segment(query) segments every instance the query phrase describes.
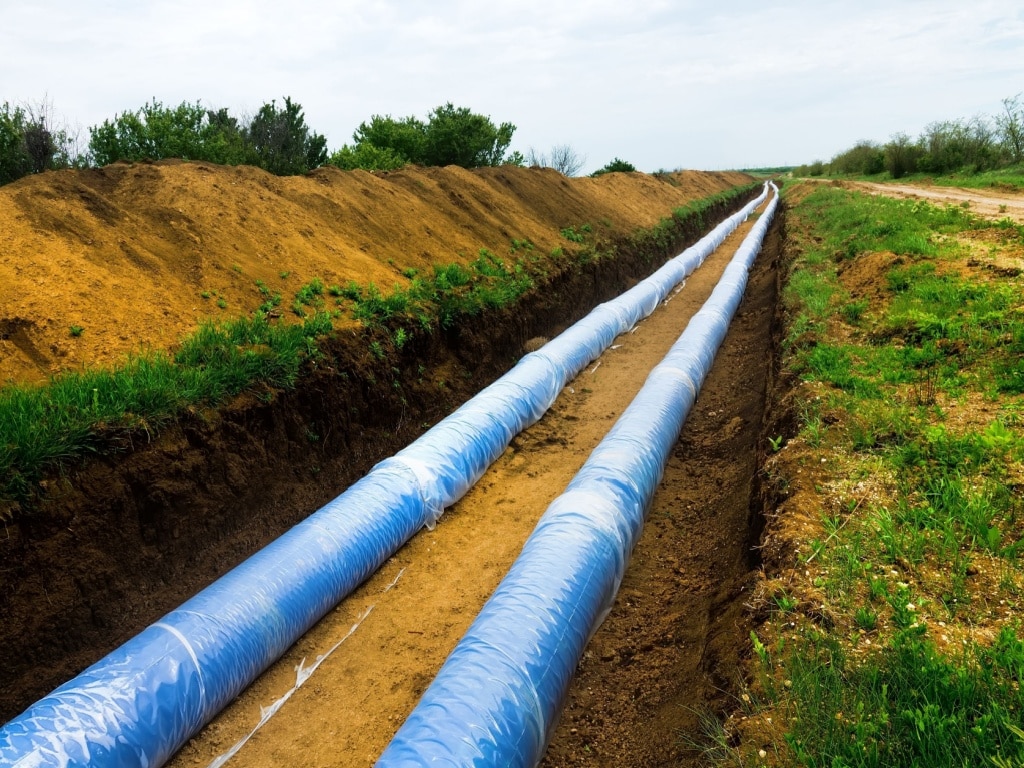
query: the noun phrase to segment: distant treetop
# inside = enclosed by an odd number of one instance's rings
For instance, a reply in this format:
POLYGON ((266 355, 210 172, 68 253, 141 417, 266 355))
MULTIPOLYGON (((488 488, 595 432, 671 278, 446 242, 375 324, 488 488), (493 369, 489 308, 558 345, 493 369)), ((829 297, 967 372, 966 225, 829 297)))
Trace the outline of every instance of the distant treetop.
POLYGON ((252 119, 246 122, 231 116, 225 108, 215 111, 204 108, 200 102, 183 102, 176 107, 167 107, 154 98, 136 111, 126 111, 90 129, 89 150, 93 163, 103 166, 118 161, 158 160, 168 158, 199 160, 228 165, 251 164, 278 175, 291 175, 304 173, 323 164, 327 160, 326 138, 308 129, 300 104, 285 96, 281 109, 273 101, 264 104, 252 119))
POLYGON ((601 168, 590 174, 594 177, 607 173, 616 172, 635 172, 637 169, 633 164, 616 157, 614 159, 601 168))
POLYGON ((465 107, 455 107, 451 102, 431 110, 425 122, 413 116, 397 119, 390 116, 373 115, 368 122, 364 122, 354 131, 352 145, 345 145, 330 156, 327 162, 343 169, 389 170, 407 164, 434 166, 456 165, 468 168, 522 162, 518 153, 505 156, 516 127, 508 122, 496 126, 489 117, 474 113, 465 107))

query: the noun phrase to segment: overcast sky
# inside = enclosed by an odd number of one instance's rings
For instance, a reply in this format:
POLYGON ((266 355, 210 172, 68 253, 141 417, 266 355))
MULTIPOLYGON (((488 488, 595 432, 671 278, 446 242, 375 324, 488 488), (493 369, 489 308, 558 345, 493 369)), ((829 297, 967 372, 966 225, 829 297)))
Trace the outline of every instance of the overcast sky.
POLYGON ((915 135, 931 121, 998 112, 1003 99, 1024 91, 1024 4, 1018 0, 794 0, 788 2, 615 0, 435 0, 428 2, 357 0, 5 0, 0 31, 0 101, 37 103, 45 97, 68 123, 86 129, 154 97, 168 105, 195 100, 239 114, 254 112, 266 101, 288 95, 303 105, 309 126, 326 136, 331 150, 349 141, 354 128, 374 114, 422 117, 445 101, 517 125, 512 147, 523 151, 567 144, 586 157, 589 172, 618 155, 646 171, 677 168, 714 169, 795 164, 828 158, 862 138, 884 141, 897 130, 915 135))

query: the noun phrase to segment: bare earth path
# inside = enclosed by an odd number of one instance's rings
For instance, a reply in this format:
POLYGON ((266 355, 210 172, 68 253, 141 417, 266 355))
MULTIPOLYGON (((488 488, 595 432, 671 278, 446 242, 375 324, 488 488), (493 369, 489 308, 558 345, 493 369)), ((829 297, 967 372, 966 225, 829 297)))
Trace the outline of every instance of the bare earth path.
POLYGON ((1008 218, 1019 223, 1024 223, 1024 194, 996 189, 976 189, 912 184, 885 184, 856 181, 837 182, 844 187, 892 197, 902 198, 923 199, 930 202, 958 205, 966 203, 971 211, 987 218, 1008 218))
MULTIPOLYGON (((709 294, 746 230, 746 225, 694 274, 685 287, 571 383, 544 419, 519 437, 462 501, 446 512, 435 530, 418 534, 371 579, 335 609, 173 759, 171 767, 206 766, 249 732, 260 719, 262 710, 294 687, 299 662, 310 663, 344 641, 227 764, 241 766, 369 766, 376 759, 513 561, 540 515, 565 486, 640 388, 648 371, 659 361, 709 294)), ((762 299, 741 306, 740 324, 764 336, 765 349, 757 349, 743 332, 722 355, 682 437, 612 616, 595 638, 549 754, 549 764, 652 765, 679 753, 676 726, 665 727, 660 744, 651 744, 646 734, 631 740, 622 730, 639 728, 652 715, 634 704, 645 698, 654 706, 654 729, 676 715, 678 707, 660 707, 670 673, 729 678, 730 671, 709 672, 709 659, 734 657, 744 634, 730 612, 715 616, 723 592, 738 594, 749 568, 749 494, 763 393, 775 277, 762 256, 755 273, 762 299), (643 669, 641 676, 624 683, 615 673, 643 669), (709 469, 712 462, 733 467, 732 475, 709 469), (637 602, 646 604, 642 619, 629 612, 637 602)), ((692 704, 691 684, 683 679, 674 687, 692 704)), ((718 682, 694 684, 712 700, 718 682)))

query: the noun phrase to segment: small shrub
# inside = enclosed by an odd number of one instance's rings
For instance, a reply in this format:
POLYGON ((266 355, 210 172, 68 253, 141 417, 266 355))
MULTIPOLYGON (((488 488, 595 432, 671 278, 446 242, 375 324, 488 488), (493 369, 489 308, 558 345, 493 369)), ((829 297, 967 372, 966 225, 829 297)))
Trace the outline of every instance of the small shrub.
POLYGON ((573 227, 567 227, 560 230, 561 236, 571 242, 578 243, 584 243, 586 239, 585 232, 590 230, 584 230, 583 226, 578 229, 573 227))
POLYGON ((410 337, 404 328, 399 328, 394 332, 393 341, 396 349, 401 350, 408 341, 410 337))
POLYGON ((595 177, 608 173, 615 172, 635 172, 637 169, 633 164, 616 157, 604 166, 593 173, 592 176, 595 177))

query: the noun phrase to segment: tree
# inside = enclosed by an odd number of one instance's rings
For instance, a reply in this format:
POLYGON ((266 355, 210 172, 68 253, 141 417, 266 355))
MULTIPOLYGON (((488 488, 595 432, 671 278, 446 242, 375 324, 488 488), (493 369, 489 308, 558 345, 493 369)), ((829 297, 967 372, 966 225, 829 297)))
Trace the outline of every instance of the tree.
POLYGON ((0 184, 5 184, 27 175, 30 171, 31 161, 25 150, 23 139, 25 123, 24 111, 19 107, 11 107, 6 101, 0 113, 0 184))
POLYGON ((617 172, 636 172, 636 167, 631 163, 616 157, 604 166, 596 171, 591 175, 595 177, 606 173, 617 172))
POLYGON ((75 140, 67 128, 57 126, 54 118, 52 105, 44 99, 38 105, 12 106, 5 102, 0 110, 0 184, 7 183, 30 174, 80 164, 75 140))
POLYGON ((489 117, 473 113, 466 107, 455 108, 450 102, 431 111, 426 127, 423 160, 423 164, 436 166, 455 165, 467 168, 501 165, 515 129, 513 124, 505 122, 496 127, 489 117))
POLYGON ((426 136, 426 124, 414 117, 409 117, 397 120, 389 116, 373 115, 369 122, 361 123, 352 136, 355 143, 354 150, 361 151, 364 158, 369 161, 380 159, 390 163, 395 158, 403 158, 403 164, 412 163, 424 164, 426 136), (371 148, 377 152, 370 152, 371 148))
POLYGON ((1002 146, 1014 164, 1024 162, 1024 106, 1021 102, 1021 93, 1011 98, 1006 98, 1002 102, 1005 111, 995 117, 996 127, 1002 139, 1002 146))
POLYGON ((205 159, 211 162, 229 165, 237 165, 246 163, 250 156, 245 127, 238 119, 230 115, 225 107, 218 110, 207 110, 205 124, 202 129, 205 159))
POLYGON ((367 122, 362 123, 353 135, 354 145, 346 145, 332 155, 329 162, 344 169, 388 170, 406 164, 433 165, 457 165, 468 168, 522 162, 522 156, 517 153, 504 156, 516 127, 509 122, 496 127, 490 118, 448 103, 433 110, 425 122, 415 117, 396 119, 390 116, 375 115, 367 122))
POLYGON ((275 101, 264 105, 252 120, 246 124, 229 114, 227 109, 209 110, 198 101, 169 107, 154 99, 136 111, 126 111, 90 129, 89 150, 94 163, 104 165, 119 161, 155 160, 176 158, 234 165, 250 163, 280 175, 303 173, 326 162, 326 138, 308 129, 301 106, 285 96, 284 108, 278 109, 275 101))
POLYGON ((945 174, 961 171, 976 172, 996 167, 999 161, 999 149, 995 143, 996 134, 988 118, 977 116, 969 120, 960 119, 935 122, 927 125, 919 141, 921 154, 918 164, 920 170, 938 174, 945 174))
POLYGON ((577 153, 569 144, 553 146, 550 155, 539 154, 531 147, 528 151, 525 161, 527 165, 552 168, 566 176, 572 177, 577 175, 586 162, 586 157, 577 153))
POLYGON ((885 146, 885 157, 886 167, 893 179, 901 178, 908 173, 914 172, 917 168, 917 161, 921 154, 921 148, 913 142, 907 134, 901 132, 893 135, 890 140, 885 146))
POLYGON ((865 140, 859 142, 849 149, 835 156, 831 162, 831 171, 837 173, 859 175, 872 175, 882 173, 885 169, 885 155, 883 147, 874 142, 865 140))
POLYGON ((101 125, 90 128, 89 149, 95 163, 101 166, 120 161, 158 160, 172 157, 188 160, 207 160, 202 134, 206 111, 198 101, 194 104, 183 102, 176 107, 167 107, 155 99, 134 111, 127 111, 117 114, 113 120, 105 120, 101 125))
POLYGON ((118 161, 158 160, 168 158, 178 158, 186 160, 202 160, 219 163, 240 162, 245 161, 244 142, 236 120, 228 115, 226 108, 215 112, 205 109, 198 100, 194 103, 184 102, 175 107, 166 106, 154 99, 135 111, 127 111, 117 114, 113 120, 105 120, 101 125, 90 128, 89 150, 94 163, 102 166, 118 161))
POLYGON ((247 136, 255 164, 276 175, 292 175, 304 173, 324 164, 327 160, 326 137, 309 130, 301 106, 286 96, 283 108, 278 109, 275 101, 263 105, 248 125, 247 136))

